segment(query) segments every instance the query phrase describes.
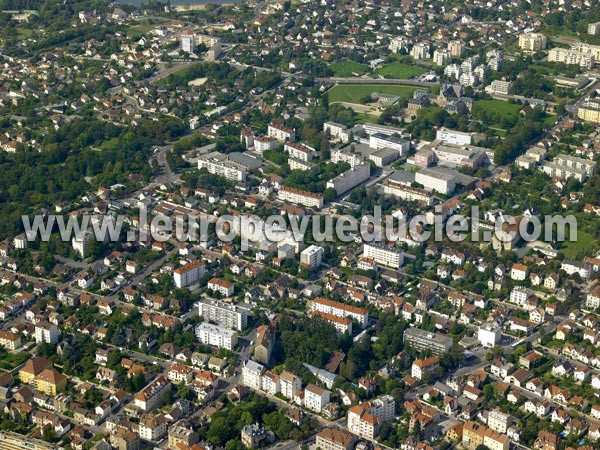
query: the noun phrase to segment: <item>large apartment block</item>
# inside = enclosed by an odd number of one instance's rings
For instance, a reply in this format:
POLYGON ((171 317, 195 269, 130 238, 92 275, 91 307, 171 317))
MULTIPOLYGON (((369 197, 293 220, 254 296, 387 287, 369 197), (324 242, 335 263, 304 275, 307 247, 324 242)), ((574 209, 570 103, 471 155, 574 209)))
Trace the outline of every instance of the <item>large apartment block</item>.
POLYGON ((365 243, 363 247, 363 256, 367 258, 371 258, 379 264, 394 268, 398 268, 402 266, 404 259, 404 252, 400 249, 388 246, 378 243, 365 243))
POLYGON ((197 262, 189 263, 182 267, 178 268, 173 271, 173 277, 174 283, 177 288, 182 288, 190 285, 196 282, 204 275, 205 271, 205 265, 203 261, 195 261, 197 262))
POLYGON ((231 181, 245 181, 246 177, 247 169, 241 165, 228 159, 226 156, 218 152, 213 152, 199 157, 197 164, 198 164, 198 169, 206 169, 209 173, 221 176, 231 181))
POLYGON ((389 395, 385 395, 376 399, 365 402, 350 408, 348 412, 347 423, 348 430, 356 435, 370 439, 374 439, 379 433, 379 426, 383 423, 390 422, 395 419, 395 400, 389 395))
POLYGON ((224 348, 231 351, 237 343, 237 335, 235 331, 230 329, 204 322, 198 325, 195 330, 198 340, 204 344, 220 348, 224 348))
POLYGON ((362 308, 357 307, 334 301, 319 297, 312 301, 309 307, 311 311, 315 311, 339 317, 348 318, 348 317, 357 321, 363 328, 367 325, 369 320, 368 315, 368 311, 362 308))
POLYGON ((369 179, 370 173, 370 164, 364 163, 354 167, 347 171, 340 174, 328 181, 326 187, 335 189, 337 194, 340 195, 369 179))
POLYGON ((324 204, 323 194, 311 192, 299 189, 282 186, 278 192, 278 198, 283 201, 300 204, 309 207, 322 208, 324 204))
POLYGON ((159 376, 134 396, 134 404, 144 412, 150 412, 162 405, 166 397, 166 395, 171 389, 171 382, 166 379, 163 375, 159 376))
POLYGON ((524 33, 519 36, 519 42, 518 44, 521 49, 528 52, 534 52, 545 49, 547 43, 547 39, 545 35, 538 33, 524 33))
POLYGON ((223 327, 236 329, 242 331, 247 325, 247 310, 221 301, 213 300, 203 301, 198 303, 199 311, 199 316, 203 318, 206 322, 211 322, 223 327))
POLYGON ((441 334, 427 331, 416 328, 408 328, 404 333, 404 342, 419 350, 430 350, 435 356, 440 356, 448 352, 452 346, 453 342, 451 337, 441 334))
POLYGON ((284 126, 280 124, 272 123, 268 125, 267 136, 274 138, 279 141, 283 142, 288 141, 295 141, 295 130, 284 126))

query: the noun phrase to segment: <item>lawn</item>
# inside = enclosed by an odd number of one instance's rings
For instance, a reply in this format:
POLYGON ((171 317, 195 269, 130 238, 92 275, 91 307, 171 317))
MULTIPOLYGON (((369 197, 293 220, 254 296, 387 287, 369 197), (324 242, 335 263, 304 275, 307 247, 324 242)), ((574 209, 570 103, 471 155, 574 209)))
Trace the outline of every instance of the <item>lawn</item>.
POLYGON ((367 71, 368 67, 367 65, 359 63, 352 61, 343 61, 330 64, 328 68, 332 70, 334 77, 350 77, 355 75, 353 74, 361 75, 367 71))
POLYGON ((413 92, 419 88, 414 86, 390 85, 368 84, 337 84, 331 88, 328 92, 330 102, 339 102, 356 103, 360 104, 362 99, 374 92, 378 92, 388 94, 395 95, 406 98, 412 97, 413 92))
POLYGON ((425 70, 419 67, 414 66, 398 62, 394 62, 381 67, 374 72, 386 78, 403 79, 407 79, 415 77, 420 75, 426 72, 425 70))
MULTIPOLYGON (((590 249, 595 247, 596 243, 594 237, 590 234, 579 229, 577 231, 577 240, 573 242, 567 241, 564 242, 564 247, 560 251, 564 254, 566 258, 573 259, 582 258, 590 249)), ((567 237, 568 239, 568 232, 567 237)))
POLYGON ((498 100, 477 100, 474 105, 474 109, 482 109, 487 111, 492 112, 510 115, 517 114, 523 106, 518 104, 510 103, 506 101, 498 100))

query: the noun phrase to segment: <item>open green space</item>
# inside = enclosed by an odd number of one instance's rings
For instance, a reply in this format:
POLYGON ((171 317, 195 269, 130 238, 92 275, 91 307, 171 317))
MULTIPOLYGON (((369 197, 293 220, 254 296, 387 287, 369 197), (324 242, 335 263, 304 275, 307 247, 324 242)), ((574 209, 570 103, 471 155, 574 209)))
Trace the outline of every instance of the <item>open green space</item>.
POLYGON ((364 103, 361 101, 367 96, 375 92, 386 93, 384 94, 396 95, 405 98, 410 98, 414 91, 419 88, 415 86, 391 85, 369 84, 339 84, 332 87, 328 92, 330 102, 364 103))
POLYGON ((477 100, 474 105, 474 109, 481 109, 489 112, 496 113, 511 115, 516 115, 523 106, 522 105, 500 100, 477 100))
POLYGON ((564 254, 566 258, 573 259, 581 258, 592 248, 596 247, 596 241, 592 235, 579 229, 577 231, 577 240, 572 242, 569 241, 565 242, 564 247, 560 251, 564 254))
POLYGON ((403 79, 407 79, 415 77, 420 75, 426 72, 423 68, 406 64, 399 62, 394 62, 381 67, 374 72, 386 78, 403 79))
POLYGON ((361 75, 365 73, 368 69, 367 65, 352 61, 343 61, 330 64, 329 67, 332 71, 335 77, 351 77, 355 75, 361 75))

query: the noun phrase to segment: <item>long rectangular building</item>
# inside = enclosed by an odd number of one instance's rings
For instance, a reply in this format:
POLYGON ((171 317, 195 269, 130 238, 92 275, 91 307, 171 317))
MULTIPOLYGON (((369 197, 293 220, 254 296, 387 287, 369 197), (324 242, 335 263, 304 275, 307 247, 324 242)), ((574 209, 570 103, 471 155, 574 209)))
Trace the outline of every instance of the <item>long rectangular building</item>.
POLYGON ((315 193, 290 187, 283 186, 279 189, 278 194, 279 200, 300 204, 309 207, 322 208, 324 204, 323 194, 319 193, 315 193))
POLYGON ((410 345, 418 350, 430 350, 434 355, 439 356, 448 352, 452 346, 453 342, 452 338, 442 334, 431 332, 416 328, 409 328, 404 331, 404 343, 410 345))
POLYGON ((377 263, 388 267, 397 268, 402 266, 404 259, 404 253, 401 249, 384 245, 380 243, 365 243, 363 247, 363 256, 367 258, 371 258, 377 263))
POLYGON ((357 321, 363 328, 367 325, 369 320, 368 315, 368 311, 362 308, 357 307, 334 301, 320 297, 316 297, 311 303, 309 307, 311 311, 315 311, 339 317, 348 318, 348 317, 357 321))
POLYGON ((198 166, 198 169, 206 169, 209 173, 221 176, 231 181, 245 181, 246 177, 247 169, 243 166, 233 161, 228 160, 226 156, 218 152, 212 152, 212 153, 199 157, 197 162, 198 166))
POLYGON ((335 189, 338 196, 369 179, 370 173, 370 164, 364 163, 354 167, 347 171, 342 173, 328 181, 326 187, 335 189))

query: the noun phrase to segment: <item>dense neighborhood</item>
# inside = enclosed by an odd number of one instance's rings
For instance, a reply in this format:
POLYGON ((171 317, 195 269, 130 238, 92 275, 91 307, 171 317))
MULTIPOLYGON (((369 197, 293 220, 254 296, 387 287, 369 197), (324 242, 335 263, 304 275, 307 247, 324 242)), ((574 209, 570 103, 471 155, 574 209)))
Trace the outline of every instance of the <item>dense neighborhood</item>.
POLYGON ((593 450, 600 446, 600 122, 600 9, 594 0, 449 0, 321 0, 212 1, 0 0, 0 449, 69 450, 239 450, 261 448, 276 450, 593 450), (353 219, 362 225, 327 237, 325 224, 353 219), (470 228, 467 239, 454 239, 450 231, 458 214, 470 228), (371 218, 379 213, 394 223, 417 223, 409 229, 391 231, 371 218), (96 229, 119 224, 117 235, 98 239, 96 229), (91 221, 65 239, 64 228, 89 217, 91 221), (566 240, 559 239, 558 215, 569 218, 566 240), (32 231, 31 223, 49 224, 46 239, 32 231), (218 228, 226 216, 231 240, 218 228), (279 239, 256 235, 256 226, 279 239), (197 223, 203 232, 190 238, 197 223), (527 238, 536 225, 541 234, 527 238), (189 239, 172 232, 183 228, 189 239))

